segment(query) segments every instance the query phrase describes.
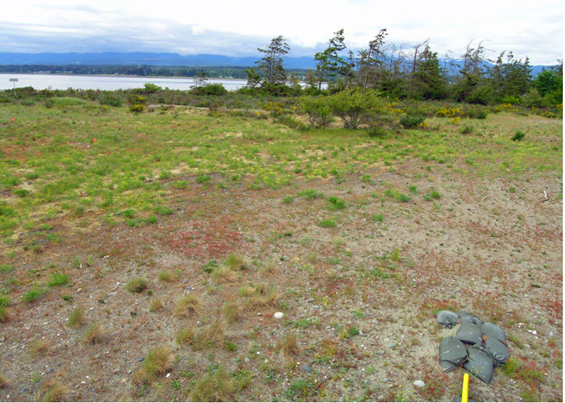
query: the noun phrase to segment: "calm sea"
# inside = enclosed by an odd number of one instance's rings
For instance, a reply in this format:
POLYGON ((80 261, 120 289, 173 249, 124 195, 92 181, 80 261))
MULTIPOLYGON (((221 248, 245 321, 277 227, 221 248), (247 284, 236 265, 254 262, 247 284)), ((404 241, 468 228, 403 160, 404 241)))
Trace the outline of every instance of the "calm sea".
MULTIPOLYGON (((19 79, 15 84, 16 88, 27 87, 32 87, 37 90, 50 89, 65 90, 69 88, 86 90, 89 89, 112 90, 138 88, 142 88, 144 84, 149 82, 165 88, 183 90, 189 90, 195 83, 192 78, 138 77, 108 76, 62 75, 37 74, 0 74, 0 90, 10 89, 14 88, 14 83, 10 79, 19 79)), ((229 79, 209 79, 208 83, 220 83, 228 90, 236 90, 246 85, 247 80, 229 79)))

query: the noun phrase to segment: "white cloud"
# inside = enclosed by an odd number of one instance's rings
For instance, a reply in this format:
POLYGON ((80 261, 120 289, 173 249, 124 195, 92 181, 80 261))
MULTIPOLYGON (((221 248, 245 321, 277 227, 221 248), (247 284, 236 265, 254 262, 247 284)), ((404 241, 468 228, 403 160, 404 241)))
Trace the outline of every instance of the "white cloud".
POLYGON ((364 47, 383 27, 388 29, 387 41, 399 46, 410 47, 429 38, 431 47, 441 56, 451 50, 456 57, 462 54, 469 41, 486 39, 493 55, 505 50, 513 50, 517 57, 524 58, 528 55, 534 64, 551 64, 562 58, 563 42, 563 8, 560 0, 540 0, 535 2, 500 0, 478 0, 458 4, 451 1, 384 2, 373 0, 287 0, 277 3, 258 0, 193 2, 133 0, 118 1, 52 0, 22 0, 4 4, 0 21, 0 51, 40 52, 99 51, 151 51, 187 53, 211 53, 244 56, 257 56, 256 48, 266 46, 271 38, 282 35, 289 40, 294 56, 311 55, 323 48, 334 32, 344 27, 348 48, 358 49, 364 47))

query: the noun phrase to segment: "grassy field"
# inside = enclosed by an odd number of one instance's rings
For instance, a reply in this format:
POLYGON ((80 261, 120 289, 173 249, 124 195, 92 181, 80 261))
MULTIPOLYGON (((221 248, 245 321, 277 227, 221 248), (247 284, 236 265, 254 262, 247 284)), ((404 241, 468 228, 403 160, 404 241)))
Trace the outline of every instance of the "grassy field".
MULTIPOLYGON (((436 114, 415 130, 396 130, 379 137, 369 137, 365 130, 343 130, 338 120, 326 129, 295 130, 296 122, 307 122, 292 106, 239 109, 151 106, 140 114, 74 98, 55 98, 47 104, 0 103, 0 399, 5 400, 242 400, 405 401, 453 400, 459 396, 463 370, 444 374, 438 362, 440 340, 454 332, 437 326, 435 319, 440 309, 465 310, 502 327, 508 335, 512 361, 497 370, 490 387, 473 377, 470 398, 479 401, 562 401, 563 324, 562 193, 563 122, 503 106, 493 108, 486 119, 459 118, 451 113, 436 114), (426 382, 423 389, 412 385, 417 379, 426 382)), ((403 104, 390 107, 400 117, 403 104)))

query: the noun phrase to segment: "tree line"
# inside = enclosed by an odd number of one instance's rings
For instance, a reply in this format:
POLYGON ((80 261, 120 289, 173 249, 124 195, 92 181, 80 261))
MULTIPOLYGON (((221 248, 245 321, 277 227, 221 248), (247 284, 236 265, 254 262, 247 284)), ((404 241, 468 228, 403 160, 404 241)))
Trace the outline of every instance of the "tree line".
MULTIPOLYGON (((428 39, 408 49, 402 49, 386 42, 387 30, 383 29, 369 42, 367 48, 354 52, 346 47, 344 29, 340 29, 329 39, 326 49, 315 54, 316 68, 308 70, 304 78, 307 92, 313 95, 326 91, 332 93, 348 89, 375 90, 385 96, 399 99, 436 100, 447 99, 485 105, 495 101, 513 103, 525 102, 530 106, 554 106, 563 103, 563 61, 559 60, 559 64, 541 72, 535 79, 532 75, 532 68, 528 59, 517 59, 512 52, 504 51, 494 60, 486 59, 484 41, 477 44, 469 43, 463 55, 458 60, 446 56, 441 63, 437 53, 432 50, 428 39)), ((296 91, 296 77, 284 69, 284 57, 291 50, 287 41, 282 35, 272 39, 267 48, 257 48, 263 56, 253 67, 246 70, 249 91, 269 92, 278 95, 291 94, 296 91)))

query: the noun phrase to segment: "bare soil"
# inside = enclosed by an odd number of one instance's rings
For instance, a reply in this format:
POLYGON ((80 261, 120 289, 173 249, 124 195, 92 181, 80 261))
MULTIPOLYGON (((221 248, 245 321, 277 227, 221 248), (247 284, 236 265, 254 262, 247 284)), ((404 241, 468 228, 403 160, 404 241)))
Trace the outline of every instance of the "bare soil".
POLYGON ((167 196, 173 203, 174 213, 147 227, 95 225, 74 229, 61 245, 15 257, 10 261, 20 275, 30 271, 40 278, 62 268, 71 281, 30 304, 14 298, 9 321, 1 324, 1 370, 9 384, 0 390, 2 401, 27 401, 41 398, 46 382, 55 380, 68 388, 65 399, 77 401, 150 400, 189 400, 195 381, 220 365, 236 380, 246 378, 226 399, 248 401, 293 400, 454 401, 460 394, 463 369, 444 374, 438 362, 438 342, 455 331, 438 327, 435 315, 441 309, 465 310, 502 327, 510 338, 509 347, 521 366, 537 370, 543 376, 525 382, 498 369, 490 386, 472 377, 469 396, 475 401, 562 400, 562 327, 562 182, 531 173, 512 179, 474 178, 425 170, 419 163, 405 162, 391 172, 384 169, 371 172, 372 184, 351 176, 339 185, 333 180, 302 181, 296 189, 318 189, 327 199, 307 199, 295 196, 293 203, 282 203, 289 190, 249 190, 244 183, 225 189, 195 184, 188 190, 170 190, 167 196), (239 321, 225 325, 224 339, 238 346, 234 352, 221 345, 196 349, 174 343, 177 332, 188 325, 204 328, 221 315, 225 301, 239 300, 245 308, 239 321), (131 382, 148 350, 161 345, 170 346, 176 359, 167 373, 145 386, 131 382), (215 283, 203 267, 209 260, 223 261, 231 251, 244 255, 250 263, 234 283, 215 283), (245 284, 275 286, 280 296, 274 305, 249 307, 237 291, 245 284), (187 293, 197 294, 205 304, 201 313, 180 319, 173 316, 176 302, 187 293), (387 186, 404 188, 413 183, 419 190, 408 203, 380 196, 387 186), (276 346, 291 331, 298 335, 299 354, 286 357, 276 346), (81 343, 80 338, 89 323, 101 323, 104 337, 96 343, 81 343), (67 317, 76 305, 85 308, 86 323, 76 330, 66 326, 67 317), (125 284, 136 276, 149 280, 149 288, 140 294, 126 291, 125 284), (345 200, 347 207, 340 212, 327 211, 329 195, 345 200), (434 188, 442 198, 426 202, 421 196, 434 188), (175 274, 169 283, 156 280, 164 269, 175 274), (320 228, 319 221, 334 217, 336 228, 320 228), (150 313, 149 304, 160 297, 164 308, 150 313), (30 347, 37 340, 48 341, 40 352, 30 347), (268 275, 262 269, 271 263, 279 268, 268 275), (427 386, 419 391, 412 383, 422 379, 427 386), (282 320, 272 317, 277 310, 284 313, 282 320), (72 296, 71 303, 61 299, 62 294, 72 296))

